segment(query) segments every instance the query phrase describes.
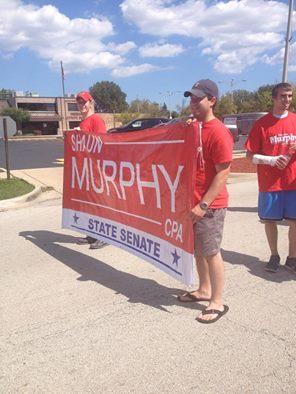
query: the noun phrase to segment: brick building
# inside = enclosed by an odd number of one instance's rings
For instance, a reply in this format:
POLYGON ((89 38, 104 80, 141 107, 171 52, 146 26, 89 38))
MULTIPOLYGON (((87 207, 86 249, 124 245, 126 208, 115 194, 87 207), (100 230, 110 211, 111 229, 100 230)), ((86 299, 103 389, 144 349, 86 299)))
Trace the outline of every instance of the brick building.
MULTIPOLYGON (((70 97, 46 97, 24 96, 16 96, 12 97, 7 100, 11 107, 24 109, 30 113, 30 121, 22 124, 22 133, 25 134, 33 133, 39 135, 61 135, 63 130, 68 130, 78 126, 80 122, 81 117, 76 104, 75 96, 74 95, 70 97)), ((100 113, 100 115, 105 121, 107 129, 114 127, 115 123, 113 114, 104 113, 100 113)))

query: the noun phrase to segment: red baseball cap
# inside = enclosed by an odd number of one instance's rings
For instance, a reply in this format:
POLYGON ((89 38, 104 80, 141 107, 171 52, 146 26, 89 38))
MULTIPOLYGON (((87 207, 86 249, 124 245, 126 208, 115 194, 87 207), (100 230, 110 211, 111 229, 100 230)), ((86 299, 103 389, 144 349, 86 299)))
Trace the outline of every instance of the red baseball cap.
POLYGON ((86 102, 89 101, 93 101, 93 98, 90 93, 86 91, 81 91, 83 92, 79 92, 76 96, 76 100, 80 98, 86 102))

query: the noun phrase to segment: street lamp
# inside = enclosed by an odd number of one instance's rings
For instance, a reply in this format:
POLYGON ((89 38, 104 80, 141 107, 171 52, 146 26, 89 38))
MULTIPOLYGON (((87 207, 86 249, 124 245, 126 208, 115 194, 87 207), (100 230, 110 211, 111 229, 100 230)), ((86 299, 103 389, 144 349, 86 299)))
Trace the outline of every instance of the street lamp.
POLYGON ((169 115, 169 119, 171 119, 171 96, 178 93, 181 93, 181 91, 162 91, 164 92, 159 92, 160 95, 167 96, 168 98, 168 105, 169 115))
POLYGON ((218 83, 225 83, 230 85, 231 102, 233 103, 233 90, 234 86, 241 82, 246 82, 246 79, 236 80, 232 78, 231 77, 230 81, 218 81, 218 83))
POLYGON ((284 58, 283 71, 282 82, 287 82, 288 68, 288 67, 289 47, 292 40, 291 29, 291 25, 293 9, 293 0, 290 0, 289 5, 289 10, 287 28, 287 32, 285 40, 286 41, 285 48, 284 58))

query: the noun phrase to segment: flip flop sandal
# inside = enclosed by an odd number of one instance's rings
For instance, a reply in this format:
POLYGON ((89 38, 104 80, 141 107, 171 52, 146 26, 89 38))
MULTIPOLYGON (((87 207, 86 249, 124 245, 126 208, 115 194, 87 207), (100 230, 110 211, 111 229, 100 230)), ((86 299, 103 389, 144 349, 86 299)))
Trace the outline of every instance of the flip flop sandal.
POLYGON ((194 302, 207 301, 211 301, 207 298, 203 298, 197 297, 192 294, 194 292, 187 292, 185 293, 177 296, 178 301, 185 303, 188 302, 194 302), (183 297, 188 297, 188 299, 183 299, 183 297))
POLYGON ((223 311, 218 310, 214 309, 206 309, 201 312, 201 315, 213 314, 217 314, 217 317, 214 318, 210 320, 205 320, 201 318, 197 317, 196 320, 201 323, 208 324, 210 324, 215 322, 218 320, 229 311, 229 307, 227 305, 223 305, 224 309, 223 311))

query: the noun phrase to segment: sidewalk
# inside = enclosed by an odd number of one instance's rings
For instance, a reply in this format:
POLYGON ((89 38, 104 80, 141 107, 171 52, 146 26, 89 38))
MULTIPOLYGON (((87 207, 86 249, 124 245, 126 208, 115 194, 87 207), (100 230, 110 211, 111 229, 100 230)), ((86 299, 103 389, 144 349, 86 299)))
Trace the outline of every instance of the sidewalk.
POLYGON ((26 180, 30 183, 43 186, 51 187, 61 195, 63 191, 63 166, 60 167, 44 168, 17 170, 12 171, 12 174, 17 177, 22 178, 26 180))
MULTIPOLYGON (((2 319, 0 327, 2 342, 2 370, 0 384, 4 393, 104 393, 109 394, 148 393, 188 394, 205 393, 294 393, 296 385, 295 276, 282 268, 277 274, 265 272, 264 266, 268 253, 263 227, 259 222, 256 211, 257 201, 257 183, 255 179, 241 181, 239 176, 229 187, 231 200, 226 222, 222 251, 226 269, 225 302, 231 309, 219 322, 208 326, 199 324, 194 320, 205 303, 180 304, 176 299, 182 285, 144 261, 113 246, 93 251, 75 243, 77 234, 61 229, 61 201, 39 204, 23 209, 0 213, 1 240, 0 279, 2 319)), ((46 172, 28 172, 30 176, 39 177, 43 173, 42 182, 61 185, 61 168, 46 172)), ((284 261, 287 249, 287 228, 284 223, 279 226, 280 253, 284 261)))
MULTIPOLYGON (((17 209, 44 201, 57 199, 62 197, 63 189, 63 168, 56 167, 54 168, 41 168, 37 169, 15 170, 10 171, 12 177, 13 176, 22 179, 35 186, 33 191, 27 194, 10 199, 0 200, 0 213, 12 209, 17 209)), ((6 178, 6 171, 0 173, 0 178, 6 178)))

